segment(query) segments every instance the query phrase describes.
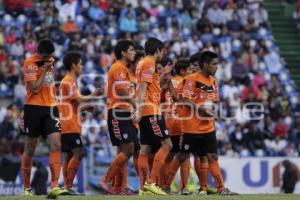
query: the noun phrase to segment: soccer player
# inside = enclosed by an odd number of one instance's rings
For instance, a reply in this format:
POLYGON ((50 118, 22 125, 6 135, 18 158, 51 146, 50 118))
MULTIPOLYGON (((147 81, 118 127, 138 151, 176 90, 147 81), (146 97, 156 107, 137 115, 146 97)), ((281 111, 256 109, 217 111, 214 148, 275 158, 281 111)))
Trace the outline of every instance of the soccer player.
MULTIPOLYGON (((131 97, 132 96, 135 100, 136 96, 136 86, 137 82, 135 74, 136 67, 139 61, 144 57, 145 53, 143 47, 136 45, 134 47, 136 53, 134 59, 134 61, 129 64, 129 71, 128 76, 129 74, 130 90, 131 97)), ((115 194, 124 195, 130 195, 134 194, 134 193, 131 188, 127 186, 127 165, 124 165, 120 172, 116 175, 114 182, 114 190, 115 194)), ((134 126, 136 130, 136 134, 134 138, 134 148, 133 161, 134 167, 138 175, 138 166, 137 162, 140 148, 140 144, 138 136, 139 128, 138 124, 134 124, 134 126)), ((117 152, 120 152, 120 148, 118 146, 117 148, 117 152)))
POLYGON ((162 59, 163 53, 164 43, 155 38, 149 38, 145 44, 145 51, 146 55, 139 63, 136 70, 137 82, 138 87, 137 92, 138 97, 136 111, 133 117, 133 122, 139 122, 140 130, 140 136, 141 148, 138 160, 138 164, 140 183, 141 187, 139 193, 144 194, 151 193, 161 195, 167 195, 156 183, 159 180, 161 167, 165 161, 167 156, 172 148, 172 143, 165 125, 165 123, 161 115, 160 104, 160 76, 156 70, 156 65, 158 61, 162 59), (157 145, 161 146, 155 155, 153 165, 148 180, 147 176, 149 169, 148 158, 151 152, 152 148, 157 145))
POLYGON ((113 145, 118 147, 118 153, 107 171, 106 175, 100 180, 99 184, 102 189, 111 194, 115 194, 112 183, 118 173, 126 164, 128 160, 134 153, 134 140, 137 134, 131 118, 131 113, 135 107, 134 99, 131 94, 128 65, 135 59, 135 52, 133 42, 126 40, 122 40, 117 43, 114 50, 117 60, 111 67, 108 73, 108 100, 107 104, 108 110, 108 118, 107 120, 111 141, 113 145))
POLYGON ((67 193, 67 190, 58 187, 58 181, 60 173, 61 147, 60 121, 59 116, 56 99, 56 94, 54 74, 54 58, 51 56, 55 50, 52 41, 45 39, 38 42, 37 53, 25 60, 23 68, 24 78, 26 89, 26 96, 24 110, 24 126, 26 138, 25 141, 25 148, 22 157, 22 171, 24 183, 24 187, 23 196, 32 196, 33 194, 31 188, 30 180, 32 165, 32 159, 38 141, 38 137, 42 136, 47 139, 50 146, 49 164, 51 173, 51 188, 49 194, 51 196, 55 196, 67 193))
POLYGON ((75 51, 67 52, 63 59, 63 63, 68 72, 61 82, 60 85, 60 100, 59 109, 61 120, 61 134, 62 152, 66 153, 63 165, 64 184, 64 188, 67 189, 70 195, 80 195, 76 190, 72 188, 74 179, 77 173, 77 171, 80 165, 80 162, 84 155, 84 151, 81 138, 81 134, 82 128, 81 129, 80 111, 84 109, 88 109, 88 106, 84 107, 85 106, 80 107, 80 104, 89 102, 97 97, 103 93, 103 89, 97 89, 90 95, 84 97, 80 95, 80 90, 76 81, 79 76, 81 75, 83 67, 82 62, 82 57, 80 53, 75 51))
POLYGON ((183 120, 183 131, 181 151, 184 158, 188 158, 189 153, 192 152, 196 154, 200 157, 201 163, 200 191, 200 194, 206 194, 208 185, 208 169, 209 169, 217 186, 218 193, 221 195, 233 195, 237 194, 230 191, 230 190, 224 187, 223 179, 218 161, 217 148, 217 143, 213 110, 211 104, 219 102, 218 84, 214 76, 218 66, 218 58, 217 54, 209 51, 205 51, 200 54, 199 62, 200 70, 197 72, 186 77, 182 95, 186 103, 188 103, 189 107, 186 111, 186 116, 191 116, 191 120, 183 120))
MULTIPOLYGON (((175 64, 176 76, 172 78, 172 84, 176 92, 177 97, 174 102, 172 96, 169 91, 166 94, 166 107, 167 105, 166 111, 164 115, 166 123, 166 126, 170 135, 173 145, 173 147, 166 161, 165 165, 163 165, 163 170, 161 170, 164 177, 163 180, 163 189, 169 190, 171 182, 168 182, 169 177, 168 176, 168 170, 170 166, 170 162, 174 159, 178 159, 178 154, 175 158, 174 156, 179 153, 180 147, 180 137, 182 133, 182 120, 184 109, 183 105, 175 105, 182 100, 181 93, 182 95, 183 83, 184 77, 192 73, 190 64, 189 60, 185 59, 179 59, 175 64)), ((186 187, 187 187, 188 180, 189 176, 190 160, 186 159, 181 165, 181 186, 180 190, 182 195, 187 195, 190 193, 186 187)))

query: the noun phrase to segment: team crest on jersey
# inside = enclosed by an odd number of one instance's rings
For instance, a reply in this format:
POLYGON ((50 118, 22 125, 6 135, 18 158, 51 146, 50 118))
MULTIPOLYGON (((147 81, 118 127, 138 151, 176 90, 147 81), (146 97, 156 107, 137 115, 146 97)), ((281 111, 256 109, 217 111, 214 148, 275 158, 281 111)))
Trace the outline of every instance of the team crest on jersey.
POLYGON ((164 131, 167 136, 168 134, 168 130, 166 130, 164 131))
POLYGON ((128 138, 128 134, 126 133, 123 134, 124 139, 127 139, 128 138))
POLYGON ((187 144, 185 144, 184 147, 185 150, 188 150, 189 149, 189 145, 187 144))
POLYGON ((123 72, 119 72, 117 77, 119 78, 117 79, 124 79, 125 78, 125 74, 123 72))

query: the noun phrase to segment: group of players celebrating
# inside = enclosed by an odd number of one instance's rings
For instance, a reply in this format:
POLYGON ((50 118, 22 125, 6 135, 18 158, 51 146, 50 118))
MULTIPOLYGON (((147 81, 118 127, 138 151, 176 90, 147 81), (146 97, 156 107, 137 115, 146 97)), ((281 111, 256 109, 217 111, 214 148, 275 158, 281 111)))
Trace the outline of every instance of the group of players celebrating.
POLYGON ((213 193, 224 195, 236 195, 224 186, 223 179, 218 161, 214 109, 213 104, 219 102, 218 84, 214 76, 218 66, 218 56, 214 52, 206 51, 196 53, 189 58, 180 58, 174 65, 171 60, 164 58, 164 43, 156 38, 149 38, 143 47, 137 46, 128 40, 119 40, 114 49, 116 60, 110 68, 107 75, 107 86, 105 90, 99 88, 88 96, 82 96, 76 81, 83 71, 81 53, 70 51, 64 56, 63 63, 68 72, 60 83, 58 99, 56 93, 54 74, 54 45, 50 40, 44 39, 39 42, 37 52, 26 60, 23 67, 24 77, 27 92, 24 109, 24 124, 23 131, 26 136, 25 148, 22 157, 22 171, 24 183, 23 196, 33 196, 30 183, 33 154, 40 135, 47 139, 50 146, 49 164, 51 175, 51 187, 49 193, 50 197, 67 194, 79 194, 73 187, 73 181, 84 153, 81 137, 80 110, 87 110, 91 107, 83 105, 94 100, 101 95, 107 94, 107 121, 111 142, 117 149, 117 153, 106 173, 99 181, 99 186, 109 194, 124 195, 129 195, 133 193, 127 186, 127 162, 133 156, 134 166, 139 176, 140 184, 139 195, 167 195, 170 191, 170 186, 179 168, 181 172, 181 194, 191 194, 187 188, 190 168, 190 154, 194 154, 194 165, 199 181, 200 187, 197 193, 203 195, 213 193), (58 180, 61 168, 61 152, 66 153, 63 164, 64 187, 58 187, 58 180), (217 189, 211 189, 208 185, 208 172, 213 176, 217 189))

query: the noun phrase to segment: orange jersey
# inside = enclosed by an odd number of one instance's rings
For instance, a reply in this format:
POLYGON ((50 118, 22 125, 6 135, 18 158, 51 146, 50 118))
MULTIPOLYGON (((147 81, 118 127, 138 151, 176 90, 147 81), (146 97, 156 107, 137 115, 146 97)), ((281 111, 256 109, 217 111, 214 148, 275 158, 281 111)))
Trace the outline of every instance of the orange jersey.
MULTIPOLYGON (((129 95, 131 98, 131 92, 129 76, 129 71, 127 67, 123 65, 120 61, 116 61, 112 66, 109 71, 107 77, 107 87, 108 97, 107 108, 109 109, 116 108, 120 109, 131 110, 132 106, 123 99, 121 98, 126 98, 118 95, 118 91, 121 90, 126 90, 129 95)), ((128 98, 130 97, 125 97, 128 98)))
POLYGON ((71 133, 81 133, 81 120, 78 111, 78 106, 76 102, 74 100, 80 97, 80 91, 76 81, 72 76, 68 75, 66 75, 61 82, 60 85, 59 89, 60 89, 61 100, 59 104, 59 109, 61 120, 61 132, 62 134, 71 133))
MULTIPOLYGON (((53 66, 46 72, 46 76, 40 90, 37 94, 33 94, 29 87, 29 81, 34 81, 38 80, 41 75, 43 71, 43 69, 37 65, 37 62, 43 61, 40 55, 33 55, 31 56, 25 60, 23 68, 24 79, 26 90, 26 94, 25 105, 51 106, 55 106, 57 105, 56 96, 56 92, 54 74, 54 66, 53 66)), ((54 62, 54 58, 51 58, 48 60, 54 62)))
MULTIPOLYGON (((156 63, 151 57, 147 56, 141 60, 138 64, 136 69, 137 85, 137 92, 141 83, 144 82, 148 83, 143 99, 144 99, 144 104, 142 108, 141 109, 141 116, 157 115, 161 115, 160 106, 160 88, 159 75, 156 71, 156 63)), ((141 94, 136 94, 139 95, 141 94)))
MULTIPOLYGON (((184 114, 184 110, 183 106, 177 104, 179 103, 180 104, 180 99, 179 102, 174 102, 169 92, 168 91, 165 95, 166 105, 163 107, 165 107, 165 111, 164 113, 166 125, 170 136, 173 136, 182 134, 182 122, 181 118, 184 114)), ((177 94, 179 94, 179 98, 183 97, 182 96, 183 83, 184 79, 184 78, 178 75, 171 79, 174 89, 175 89, 177 94)))
MULTIPOLYGON (((218 88, 218 84, 215 78, 211 76, 206 78, 201 72, 197 72, 186 77, 185 82, 182 93, 183 97, 191 100, 198 106, 204 106, 205 102, 209 101, 212 102, 218 102, 219 100, 218 88)), ((205 119, 201 118, 190 110, 189 108, 186 108, 186 114, 185 112, 186 117, 191 115, 191 119, 183 119, 183 125, 182 129, 184 133, 196 134, 209 133, 215 131, 214 119, 205 119)))

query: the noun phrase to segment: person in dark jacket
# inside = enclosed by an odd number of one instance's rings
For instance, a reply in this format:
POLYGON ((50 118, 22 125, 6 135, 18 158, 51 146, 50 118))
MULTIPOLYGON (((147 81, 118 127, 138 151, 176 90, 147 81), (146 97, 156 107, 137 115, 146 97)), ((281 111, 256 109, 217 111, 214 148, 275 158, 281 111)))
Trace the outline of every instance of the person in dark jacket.
POLYGON ((287 160, 286 160, 281 164, 284 166, 285 170, 283 173, 282 178, 282 185, 281 190, 285 193, 293 193, 295 188, 295 186, 298 180, 298 176, 297 169, 293 166, 291 162, 287 160))

